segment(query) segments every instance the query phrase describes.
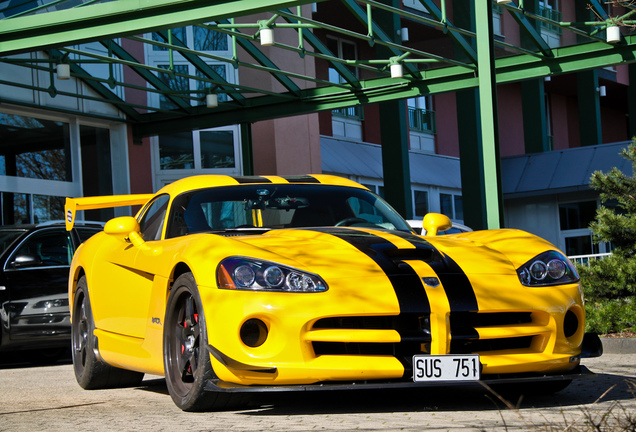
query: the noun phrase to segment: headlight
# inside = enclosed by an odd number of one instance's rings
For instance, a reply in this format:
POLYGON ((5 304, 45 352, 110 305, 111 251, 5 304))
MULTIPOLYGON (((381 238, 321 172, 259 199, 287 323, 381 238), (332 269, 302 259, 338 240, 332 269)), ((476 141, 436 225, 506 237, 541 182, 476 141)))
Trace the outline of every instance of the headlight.
POLYGON ((579 281, 579 276, 571 262, 561 253, 554 251, 550 251, 541 254, 529 261, 518 269, 517 272, 521 283, 526 286, 544 286, 565 284, 579 281))
POLYGON ((222 260, 217 269, 217 280, 219 288, 226 289, 236 289, 266 291, 299 292, 325 292, 328 288, 326 284, 318 275, 312 274, 271 262, 239 257, 232 257, 222 260))

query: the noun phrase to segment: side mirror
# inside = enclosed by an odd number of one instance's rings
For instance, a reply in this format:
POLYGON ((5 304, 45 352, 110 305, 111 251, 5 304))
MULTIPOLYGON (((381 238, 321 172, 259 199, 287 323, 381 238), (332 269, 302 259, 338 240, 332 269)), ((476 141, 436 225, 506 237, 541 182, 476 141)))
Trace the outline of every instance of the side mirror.
POLYGON ((137 221, 134 217, 126 216, 122 217, 118 217, 110 220, 106 223, 104 228, 104 232, 110 235, 127 237, 131 232, 135 232, 139 233, 140 229, 139 223, 137 221))
POLYGON ((33 255, 23 254, 21 255, 17 255, 14 259, 10 264, 13 268, 35 267, 42 264, 41 260, 33 255))
POLYGON ((138 221, 133 217, 125 216, 112 219, 105 224, 104 231, 106 234, 118 237, 125 241, 128 241, 134 245, 140 247, 146 244, 145 242, 140 234, 140 227, 138 221))
POLYGON ((450 219, 446 216, 442 214, 436 213, 428 213, 423 220, 423 227, 426 231, 426 236, 436 236, 439 231, 444 231, 449 229, 452 227, 452 223, 450 219))

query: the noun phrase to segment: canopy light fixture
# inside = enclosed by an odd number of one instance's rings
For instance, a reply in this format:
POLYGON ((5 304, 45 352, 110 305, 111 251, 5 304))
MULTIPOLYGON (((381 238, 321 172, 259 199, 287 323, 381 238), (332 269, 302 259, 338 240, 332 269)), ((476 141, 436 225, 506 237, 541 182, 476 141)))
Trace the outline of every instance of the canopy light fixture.
POLYGON ((406 27, 402 27, 404 28, 401 28, 399 33, 401 38, 402 42, 406 42, 409 41, 409 29, 406 27))
POLYGON ((262 46, 270 46, 274 45, 274 33, 272 28, 262 28, 260 31, 260 42, 262 46))
POLYGON ((56 67, 56 73, 57 79, 62 80, 66 80, 70 79, 71 75, 70 70, 70 65, 66 63, 58 63, 56 67))
POLYGON ((599 86, 597 89, 598 92, 600 97, 605 97, 606 95, 606 86, 599 86))
POLYGON ((390 64, 390 70, 391 78, 403 78, 403 67, 401 63, 390 64))
POLYGON ((211 93, 207 94, 205 99, 206 101, 206 107, 209 108, 214 108, 218 107, 218 95, 215 93, 211 93))
POLYGON ((620 27, 619 27, 615 25, 611 25, 606 28, 606 41, 609 43, 616 43, 620 42, 621 38, 620 27))

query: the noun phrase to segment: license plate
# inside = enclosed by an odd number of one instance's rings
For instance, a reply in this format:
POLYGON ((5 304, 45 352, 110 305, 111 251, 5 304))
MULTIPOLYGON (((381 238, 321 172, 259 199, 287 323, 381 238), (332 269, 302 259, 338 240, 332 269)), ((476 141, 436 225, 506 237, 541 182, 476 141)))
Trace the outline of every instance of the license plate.
POLYGON ((413 382, 447 381, 475 381, 480 379, 480 368, 479 355, 415 355, 413 358, 413 382))

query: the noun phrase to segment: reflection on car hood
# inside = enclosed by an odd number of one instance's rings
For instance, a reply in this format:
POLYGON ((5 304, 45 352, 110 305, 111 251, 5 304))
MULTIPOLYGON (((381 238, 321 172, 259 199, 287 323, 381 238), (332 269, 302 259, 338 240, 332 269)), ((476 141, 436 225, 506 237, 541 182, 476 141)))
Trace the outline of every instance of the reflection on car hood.
POLYGON ((387 255, 392 261, 413 259, 422 260, 430 264, 448 259, 457 263, 465 273, 510 274, 515 271, 515 267, 505 254, 485 245, 481 242, 474 242, 469 239, 444 236, 425 238, 407 232, 343 228, 309 228, 299 229, 272 230, 261 236, 239 237, 240 241, 268 251, 320 273, 322 267, 331 269, 335 266, 346 270, 347 276, 357 276, 369 275, 370 268, 361 268, 361 255, 366 255, 372 259, 379 254, 387 255))

